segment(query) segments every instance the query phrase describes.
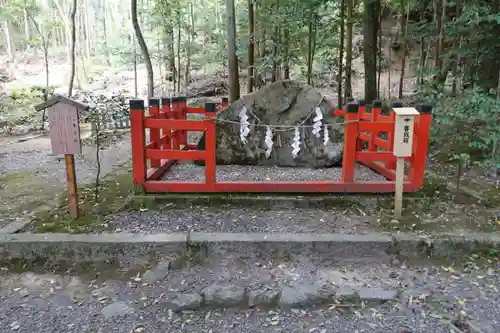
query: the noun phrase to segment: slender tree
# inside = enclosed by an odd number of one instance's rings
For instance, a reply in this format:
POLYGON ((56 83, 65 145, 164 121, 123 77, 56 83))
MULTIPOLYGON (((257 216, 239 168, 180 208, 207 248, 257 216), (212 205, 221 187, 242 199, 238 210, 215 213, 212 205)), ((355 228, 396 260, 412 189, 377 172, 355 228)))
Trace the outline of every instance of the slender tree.
MULTIPOLYGON (((338 105, 340 109, 343 105, 342 90, 343 77, 344 45, 345 31, 344 27, 345 27, 344 21, 345 11, 345 0, 341 0, 340 17, 340 39, 339 56, 338 60, 339 64, 337 82, 337 93, 338 105)), ((352 45, 350 46, 351 50, 352 50, 352 45)), ((350 2, 350 0, 347 1, 350 2)), ((351 32, 352 34, 352 29, 351 32)))
POLYGON ((238 70, 238 61, 236 51, 236 34, 235 13, 234 0, 226 0, 227 28, 228 60, 228 69, 229 91, 229 102, 233 102, 239 99, 240 97, 239 75, 238 70))
POLYGON ((154 93, 154 83, 153 68, 149 54, 149 52, 143 36, 138 22, 137 15, 137 0, 131 0, 131 15, 133 28, 140 48, 146 65, 147 74, 148 90, 148 97, 153 97, 154 93))
POLYGON ((71 62, 71 70, 68 91, 68 96, 72 97, 73 89, 73 85, 75 76, 76 68, 75 50, 76 44, 76 20, 75 20, 77 8, 77 0, 73 0, 73 5, 70 17, 71 27, 71 49, 70 53, 71 59, 70 64, 71 62))
POLYGON ((248 0, 248 23, 249 21, 248 28, 248 81, 247 92, 250 93, 253 91, 254 83, 254 60, 255 54, 254 56, 255 50, 255 23, 254 18, 255 20, 254 7, 254 0, 248 0))

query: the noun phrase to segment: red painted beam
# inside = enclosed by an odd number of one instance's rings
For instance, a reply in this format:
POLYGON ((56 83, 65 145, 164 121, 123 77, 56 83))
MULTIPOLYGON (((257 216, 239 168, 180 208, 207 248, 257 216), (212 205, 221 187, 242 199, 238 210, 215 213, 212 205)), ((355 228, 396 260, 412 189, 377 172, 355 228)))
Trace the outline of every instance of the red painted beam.
MULTIPOLYGON (((391 181, 395 181, 396 176, 395 171, 396 170, 387 169, 383 163, 384 162, 374 161, 368 161, 362 162, 360 161, 362 164, 376 172, 381 175, 385 177, 391 181)), ((406 175, 405 178, 406 180, 406 175)))
MULTIPOLYGON (((371 152, 367 151, 365 152, 357 152, 356 155, 356 161, 359 162, 363 162, 364 164, 368 162, 379 161, 391 161, 396 160, 396 158, 393 154, 392 152, 371 152)), ((406 156, 405 161, 412 161, 412 157, 407 157, 406 156)))
MULTIPOLYGON (((394 192, 395 186, 395 181, 362 181, 350 183, 336 182, 271 182, 220 182, 209 184, 198 182, 182 182, 160 181, 147 181, 145 185, 146 191, 151 193, 162 192, 170 192, 213 193, 217 192, 234 193, 262 193, 266 192, 285 193, 387 193, 394 192)), ((404 188, 405 191, 414 191, 413 187, 411 183, 405 181, 404 188)))
POLYGON ((359 131, 363 132, 367 131, 371 132, 375 131, 376 132, 390 132, 394 130, 395 123, 393 122, 360 122, 358 126, 359 131))
POLYGON ((146 158, 153 159, 162 159, 185 160, 205 160, 206 155, 206 151, 199 151, 177 150, 164 150, 150 149, 146 149, 145 152, 146 158))
POLYGON ((201 107, 187 107, 186 109, 186 113, 191 114, 205 114, 205 108, 201 107))
POLYGON ((189 120, 167 119, 144 119, 144 128, 156 128, 173 129, 177 129, 193 131, 205 131, 209 125, 211 121, 197 120, 189 120))
POLYGON ((158 180, 164 173, 168 171, 169 168, 177 162, 176 160, 161 160, 162 164, 159 168, 149 168, 147 171, 147 180, 158 180))

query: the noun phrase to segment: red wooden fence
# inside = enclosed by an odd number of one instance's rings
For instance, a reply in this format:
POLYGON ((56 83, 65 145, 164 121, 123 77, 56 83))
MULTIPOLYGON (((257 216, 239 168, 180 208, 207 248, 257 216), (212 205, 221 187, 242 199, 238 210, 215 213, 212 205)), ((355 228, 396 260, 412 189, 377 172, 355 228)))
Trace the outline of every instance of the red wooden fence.
MULTIPOLYGON (((215 117, 218 109, 227 105, 227 100, 223 104, 207 103, 204 108, 187 107, 185 98, 178 97, 170 99, 150 99, 146 116, 143 100, 131 100, 130 105, 133 175, 135 184, 148 192, 330 192, 393 192, 395 188, 395 158, 392 153, 394 125, 394 112, 387 116, 381 114, 381 102, 375 100, 369 110, 364 103, 350 102, 344 110, 333 111, 335 115, 344 117, 344 150, 341 180, 323 181, 311 181, 217 182, 216 177, 216 132, 215 117), (179 182, 158 179, 178 160, 203 160, 205 164, 205 182, 179 182), (372 169, 388 179, 384 181, 358 181, 354 179, 356 163, 360 163, 372 169), (196 150, 196 144, 187 142, 187 131, 200 131, 205 133, 205 151, 196 150), (187 120, 187 114, 201 114, 205 116, 202 120, 187 120), (149 129, 149 144, 146 144, 146 135, 149 129)), ((413 151, 412 156, 407 159, 409 173, 405 176, 404 191, 417 191, 423 184, 428 142, 431 120, 431 107, 423 105, 418 107, 420 113, 415 121, 413 151)))

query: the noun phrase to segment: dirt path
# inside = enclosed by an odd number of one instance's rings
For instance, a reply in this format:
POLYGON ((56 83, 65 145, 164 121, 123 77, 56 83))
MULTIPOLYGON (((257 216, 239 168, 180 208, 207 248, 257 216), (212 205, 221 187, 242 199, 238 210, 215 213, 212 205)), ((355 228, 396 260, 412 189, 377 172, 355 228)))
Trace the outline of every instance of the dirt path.
MULTIPOLYGON (((5 225, 19 217, 30 213, 41 206, 51 206, 59 201, 58 195, 63 192, 65 181, 64 157, 51 154, 50 138, 43 136, 19 143, 19 138, 4 138, 0 143, 0 227, 5 225)), ((130 160, 130 138, 127 134, 109 145, 106 149, 101 150, 101 173, 103 177, 130 160)), ((94 180, 96 173, 96 149, 92 146, 84 145, 82 154, 76 157, 77 180, 80 185, 94 180)))

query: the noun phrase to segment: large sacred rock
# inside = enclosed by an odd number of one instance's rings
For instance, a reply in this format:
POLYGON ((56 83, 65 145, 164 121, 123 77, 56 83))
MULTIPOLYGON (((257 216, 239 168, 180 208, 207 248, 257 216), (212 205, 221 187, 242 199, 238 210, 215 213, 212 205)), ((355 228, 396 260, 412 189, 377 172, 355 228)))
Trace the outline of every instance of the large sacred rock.
MULTIPOLYGON (((343 125, 339 123, 343 119, 338 119, 331 116, 331 108, 327 102, 320 93, 310 86, 293 81, 280 81, 269 85, 254 93, 246 95, 217 114, 217 132, 216 136, 217 152, 217 164, 260 165, 272 165, 286 167, 303 167, 320 168, 340 165, 342 161, 343 147, 343 125), (328 132, 325 136, 325 127, 328 132), (241 126, 247 122, 247 126, 241 126)), ((205 143, 203 136, 198 145, 198 149, 204 150, 205 143)))

